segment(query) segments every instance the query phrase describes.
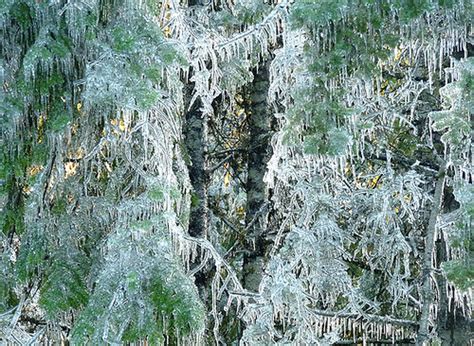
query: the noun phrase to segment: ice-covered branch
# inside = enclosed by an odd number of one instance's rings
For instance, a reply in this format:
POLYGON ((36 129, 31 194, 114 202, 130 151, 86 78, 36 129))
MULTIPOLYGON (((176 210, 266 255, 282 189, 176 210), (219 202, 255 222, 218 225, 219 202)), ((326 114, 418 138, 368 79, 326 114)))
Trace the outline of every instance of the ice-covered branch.
POLYGON ((367 314, 361 315, 354 313, 336 312, 325 310, 310 309, 311 313, 321 316, 333 317, 338 318, 351 318, 351 319, 367 321, 376 323, 397 325, 407 327, 417 327, 418 323, 415 321, 394 318, 389 316, 384 316, 371 314, 367 314))

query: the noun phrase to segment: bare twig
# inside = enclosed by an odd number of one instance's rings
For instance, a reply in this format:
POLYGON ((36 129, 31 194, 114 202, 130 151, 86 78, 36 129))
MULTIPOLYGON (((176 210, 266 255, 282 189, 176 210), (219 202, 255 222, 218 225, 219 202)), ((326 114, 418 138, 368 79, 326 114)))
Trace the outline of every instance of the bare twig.
POLYGON ((206 173, 210 174, 212 173, 219 168, 226 162, 230 159, 232 158, 233 154, 230 154, 223 159, 213 166, 209 168, 206 169, 206 173))
POLYGON ((18 307, 13 307, 15 308, 12 308, 0 314, 0 318, 7 316, 13 313, 17 308, 18 307))
POLYGON ((45 329, 46 328, 42 328, 36 332, 28 342, 26 345, 27 346, 34 345, 36 341, 39 337, 40 336, 44 333, 45 329))

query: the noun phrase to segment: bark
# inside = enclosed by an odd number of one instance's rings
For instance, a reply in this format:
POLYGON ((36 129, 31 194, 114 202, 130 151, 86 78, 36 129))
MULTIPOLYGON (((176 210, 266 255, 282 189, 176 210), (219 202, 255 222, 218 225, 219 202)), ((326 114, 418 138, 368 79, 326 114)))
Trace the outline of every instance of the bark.
POLYGON ((271 127, 271 120, 272 116, 266 100, 269 84, 269 78, 268 63, 265 63, 254 75, 254 80, 252 84, 249 97, 250 101, 249 132, 248 169, 246 185, 247 197, 245 223, 248 232, 246 238, 249 243, 251 251, 245 254, 243 261, 243 282, 246 289, 257 292, 263 271, 265 244, 266 217, 267 215, 266 208, 268 201, 268 190, 263 180, 268 160, 271 155, 271 148, 269 143, 271 127))
MULTIPOLYGON (((190 108, 185 117, 186 122, 183 128, 185 145, 187 153, 186 163, 188 167, 190 182, 192 186, 191 203, 189 218, 188 232, 192 237, 201 238, 207 238, 208 222, 209 218, 208 199, 209 176, 207 170, 207 148, 206 144, 207 138, 207 127, 206 125, 207 117, 202 114, 201 109, 201 103, 198 99, 190 108)), ((198 289, 200 296, 204 303, 208 305, 210 297, 210 281, 212 277, 209 272, 213 269, 206 266, 194 274, 195 279, 195 283, 198 289)), ((202 256, 198 255, 196 261, 192 265, 193 270, 200 266, 199 259, 202 256)), ((188 100, 190 100, 192 87, 189 86, 188 100)))
POLYGON ((433 200, 433 205, 431 211, 427 228, 425 247, 422 266, 422 286, 421 290, 422 300, 422 309, 420 319, 420 326, 417 338, 417 345, 422 345, 430 339, 430 332, 429 324, 431 312, 431 306, 433 302, 433 293, 431 279, 433 271, 433 258, 435 247, 436 226, 438 215, 439 215, 443 198, 443 191, 445 179, 445 169, 443 164, 438 173, 433 200))
POLYGON ((209 184, 209 178, 206 170, 207 166, 207 156, 206 135, 207 129, 206 122, 206 118, 200 110, 201 102, 197 101, 186 114, 186 123, 184 127, 185 143, 188 156, 188 167, 190 179, 193 190, 191 201, 191 208, 189 226, 189 234, 195 237, 207 237, 208 217, 209 217, 207 193, 209 184))
MULTIPOLYGON (((207 237, 208 215, 208 203, 207 194, 209 183, 209 178, 206 171, 207 165, 206 135, 207 126, 206 122, 207 118, 202 114, 201 109, 202 104, 199 98, 191 105, 187 104, 192 98, 192 93, 195 85, 192 83, 187 85, 186 96, 187 100, 186 107, 188 110, 185 116, 185 123, 183 128, 185 145, 187 150, 187 162, 190 180, 193 189, 191 199, 191 205, 189 225, 189 235, 196 237, 207 237)), ((188 6, 200 5, 200 0, 188 0, 188 6)))
MULTIPOLYGON (((194 104, 190 106, 186 104, 188 110, 185 116, 185 123, 183 128, 184 142, 187 153, 186 163, 192 188, 188 233, 193 237, 207 239, 208 235, 209 215, 208 189, 210 181, 210 177, 208 169, 208 150, 207 146, 208 136, 208 128, 207 124, 208 118, 201 110, 202 104, 198 97, 194 104)), ((212 300, 211 283, 215 273, 215 267, 208 262, 204 267, 200 268, 201 264, 202 252, 207 250, 200 248, 197 256, 195 260, 191 265, 192 270, 198 270, 194 275, 196 285, 201 299, 208 308, 212 306, 212 300)), ((214 329, 215 322, 212 315, 210 315, 206 322, 206 329, 210 331, 214 329)), ((194 86, 190 84, 187 91, 187 100, 191 100, 191 94, 194 86)), ((212 344, 211 332, 206 335, 209 338, 206 344, 212 344)))

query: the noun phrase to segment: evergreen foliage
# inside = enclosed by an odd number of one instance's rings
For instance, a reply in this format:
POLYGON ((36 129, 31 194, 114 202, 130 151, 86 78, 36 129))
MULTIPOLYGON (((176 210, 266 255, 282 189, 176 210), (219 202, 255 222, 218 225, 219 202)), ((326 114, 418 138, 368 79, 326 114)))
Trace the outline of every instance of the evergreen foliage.
POLYGON ((0 283, 0 341, 9 344, 70 343, 75 345, 134 344, 321 345, 343 343, 387 342, 464 344, 472 337, 470 331, 474 277, 472 226, 474 210, 472 124, 474 108, 473 6, 470 0, 267 0, 81 0, 3 0, 0 4, 0 283))

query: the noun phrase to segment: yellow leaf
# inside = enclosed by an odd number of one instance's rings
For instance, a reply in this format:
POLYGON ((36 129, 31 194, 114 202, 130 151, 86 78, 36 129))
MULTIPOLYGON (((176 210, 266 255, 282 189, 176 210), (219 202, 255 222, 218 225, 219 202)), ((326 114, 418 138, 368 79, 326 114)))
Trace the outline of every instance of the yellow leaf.
POLYGON ((66 162, 64 167, 65 169, 65 178, 67 178, 76 174, 77 173, 78 163, 74 162, 66 162))
POLYGON ((41 165, 31 165, 27 170, 27 175, 31 177, 37 175, 44 167, 41 165))
POLYGON ((237 215, 240 215, 238 216, 243 217, 245 215, 245 211, 244 207, 240 206, 241 207, 237 207, 236 210, 237 215))
POLYGON ((68 158, 78 160, 82 159, 84 156, 84 149, 81 147, 80 147, 75 150, 69 150, 68 153, 68 158))
POLYGON ((224 185, 226 188, 229 184, 231 179, 231 175, 230 172, 226 172, 225 176, 224 177, 224 185))
POLYGON ((395 53, 394 60, 396 61, 400 60, 402 54, 402 50, 398 48, 395 48, 395 53))
POLYGON ((42 143, 44 135, 45 120, 45 116, 41 114, 38 119, 38 123, 37 127, 38 133, 38 137, 37 141, 38 143, 42 143))
POLYGON ((409 58, 405 58, 403 61, 403 65, 407 66, 411 66, 411 60, 410 62, 409 58))
POLYGON ((245 113, 245 112, 244 108, 241 108, 237 109, 237 110, 235 114, 238 118, 239 117, 245 113))
POLYGON ((120 119, 119 124, 119 128, 122 132, 125 131, 126 127, 125 123, 123 119, 120 119))
POLYGON ((382 175, 379 175, 373 178, 374 179, 369 179, 369 182, 367 183, 368 187, 374 189, 378 186, 380 179, 382 175))
POLYGON ((348 162, 345 166, 344 170, 344 174, 347 176, 351 173, 351 167, 349 163, 348 162))

